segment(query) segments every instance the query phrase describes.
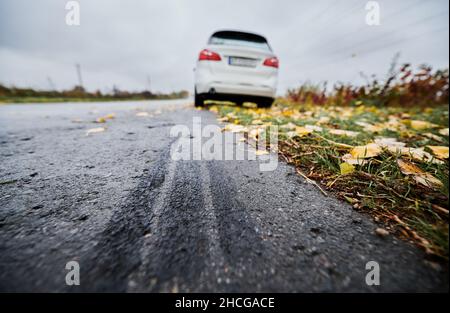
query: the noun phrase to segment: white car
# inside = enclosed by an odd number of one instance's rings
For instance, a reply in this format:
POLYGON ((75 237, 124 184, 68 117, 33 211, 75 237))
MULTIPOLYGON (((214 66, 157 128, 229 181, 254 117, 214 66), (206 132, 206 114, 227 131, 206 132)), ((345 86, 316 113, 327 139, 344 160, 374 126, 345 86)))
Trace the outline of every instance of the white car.
POLYGON ((224 30, 215 32, 210 38, 206 47, 200 52, 195 71, 195 106, 202 106, 205 100, 219 100, 232 101, 239 105, 245 102, 254 102, 260 107, 270 107, 274 101, 277 86, 279 62, 266 39, 262 36, 252 33, 237 31, 224 30))

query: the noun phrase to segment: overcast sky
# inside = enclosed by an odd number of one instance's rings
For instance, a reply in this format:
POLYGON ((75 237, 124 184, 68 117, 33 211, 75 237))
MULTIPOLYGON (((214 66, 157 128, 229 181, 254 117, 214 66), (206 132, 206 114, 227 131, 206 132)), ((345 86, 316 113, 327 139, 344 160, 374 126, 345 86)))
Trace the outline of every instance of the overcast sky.
POLYGON ((100 89, 107 92, 115 85, 122 89, 141 90, 148 88, 148 77, 150 75, 152 91, 193 90, 193 70, 197 56, 211 33, 218 29, 238 29, 256 32, 266 36, 280 61, 280 93, 305 81, 319 82, 324 81, 362 83, 360 72, 382 76, 387 72, 391 59, 397 51, 401 53, 400 62, 410 62, 416 65, 426 63, 438 68, 449 68, 449 0, 390 0, 378 1, 381 9, 381 26, 366 26, 366 0, 167 0, 80 0, 81 26, 66 26, 65 0, 0 0, 0 84, 49 89, 52 81, 57 89, 71 88, 78 83, 74 63, 81 64, 84 86, 89 90, 100 89))

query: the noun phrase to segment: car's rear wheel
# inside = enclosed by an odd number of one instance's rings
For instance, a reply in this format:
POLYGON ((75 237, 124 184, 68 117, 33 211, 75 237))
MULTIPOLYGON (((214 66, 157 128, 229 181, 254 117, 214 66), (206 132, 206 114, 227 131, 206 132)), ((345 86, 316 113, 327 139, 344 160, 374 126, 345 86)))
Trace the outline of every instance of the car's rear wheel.
POLYGON ((266 98, 268 99, 262 99, 257 103, 258 107, 263 108, 270 108, 272 105, 274 101, 274 99, 270 98, 266 98))
POLYGON ((195 107, 202 107, 204 104, 204 98, 200 95, 196 93, 198 92, 195 92, 194 101, 195 107))

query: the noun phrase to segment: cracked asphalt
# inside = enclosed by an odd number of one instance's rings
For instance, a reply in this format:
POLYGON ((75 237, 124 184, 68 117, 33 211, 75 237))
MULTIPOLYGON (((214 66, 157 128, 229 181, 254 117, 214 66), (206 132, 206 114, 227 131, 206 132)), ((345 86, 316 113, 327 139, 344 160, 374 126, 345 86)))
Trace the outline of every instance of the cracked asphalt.
MULTIPOLYGON (((331 197, 326 197, 296 174, 293 168, 281 162, 274 171, 260 172, 260 160, 199 161, 171 160, 170 148, 178 139, 168 135, 173 125, 185 125, 192 127, 193 116, 201 117, 202 125, 218 123, 212 112, 194 110, 187 100, 168 101, 0 105, 0 292, 238 292, 448 292, 448 268, 428 261, 421 250, 392 236, 381 238, 373 233, 377 227, 369 216, 356 212, 348 205, 331 197), (80 263, 80 286, 66 286, 66 263, 73 260, 80 263), (368 286, 365 281, 368 261, 377 261, 380 266, 380 286, 368 286), (92 123, 96 118, 114 112, 116 117, 103 124, 92 123), (87 130, 96 127, 107 127, 104 132, 86 134, 87 130)), ((223 144, 231 149, 246 149, 246 144, 237 140, 223 144)))

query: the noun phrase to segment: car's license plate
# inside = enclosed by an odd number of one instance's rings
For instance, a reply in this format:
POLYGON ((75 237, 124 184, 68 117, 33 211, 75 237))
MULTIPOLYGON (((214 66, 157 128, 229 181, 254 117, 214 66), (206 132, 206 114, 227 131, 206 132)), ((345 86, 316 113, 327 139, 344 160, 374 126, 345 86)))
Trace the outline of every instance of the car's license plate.
POLYGON ((248 58, 234 57, 229 57, 229 65, 236 66, 251 67, 255 67, 256 65, 256 60, 248 58))

